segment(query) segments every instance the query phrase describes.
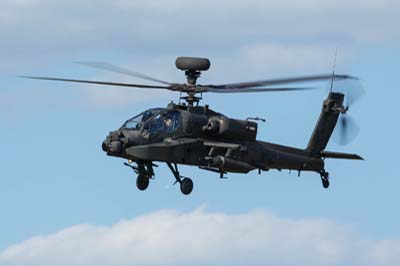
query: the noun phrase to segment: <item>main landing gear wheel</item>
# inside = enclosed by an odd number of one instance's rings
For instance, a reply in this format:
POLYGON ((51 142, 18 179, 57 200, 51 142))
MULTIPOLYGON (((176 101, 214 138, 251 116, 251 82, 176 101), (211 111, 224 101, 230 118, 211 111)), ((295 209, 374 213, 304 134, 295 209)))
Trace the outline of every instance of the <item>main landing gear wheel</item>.
POLYGON ((193 182, 190 178, 181 176, 179 173, 177 164, 175 162, 173 166, 171 163, 167 162, 167 165, 173 174, 176 180, 174 184, 174 185, 178 183, 180 184, 180 188, 181 192, 185 195, 189 195, 192 192, 193 188, 193 182))
POLYGON ((190 194, 192 192, 193 188, 193 181, 189 178, 184 178, 180 183, 180 188, 182 193, 186 195, 190 194))
POLYGON ((150 179, 147 175, 143 175, 139 174, 137 178, 136 183, 137 188, 142 191, 147 189, 149 185, 149 179, 150 179))

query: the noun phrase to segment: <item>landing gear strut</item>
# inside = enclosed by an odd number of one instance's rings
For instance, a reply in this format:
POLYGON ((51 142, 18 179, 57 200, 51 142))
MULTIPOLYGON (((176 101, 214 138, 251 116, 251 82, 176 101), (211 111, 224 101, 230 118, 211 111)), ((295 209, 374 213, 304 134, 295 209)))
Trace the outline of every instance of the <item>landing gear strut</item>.
POLYGON ((189 195, 192 192, 193 188, 193 182, 190 178, 186 177, 180 175, 176 164, 175 163, 173 167, 171 163, 166 163, 173 174, 176 180, 174 184, 179 183, 180 183, 180 188, 181 192, 185 195, 189 195))
POLYGON ((329 179, 329 173, 327 172, 323 169, 324 170, 321 170, 320 174, 323 187, 326 189, 328 188, 330 184, 329 179))

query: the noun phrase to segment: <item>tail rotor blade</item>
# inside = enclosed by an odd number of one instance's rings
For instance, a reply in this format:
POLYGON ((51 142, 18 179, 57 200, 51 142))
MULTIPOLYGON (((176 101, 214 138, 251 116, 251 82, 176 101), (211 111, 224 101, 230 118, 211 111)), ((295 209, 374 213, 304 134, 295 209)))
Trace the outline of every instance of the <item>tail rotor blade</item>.
POLYGON ((344 114, 339 117, 339 121, 338 122, 337 127, 334 132, 334 141, 339 145, 346 145, 353 141, 356 138, 359 133, 360 128, 357 124, 348 114, 344 114))
POLYGON ((345 104, 350 107, 363 97, 365 95, 365 91, 359 79, 343 79, 341 80, 335 80, 333 84, 333 91, 336 92, 341 93, 345 95, 345 104))
POLYGON ((351 106, 357 102, 359 100, 365 95, 365 91, 362 85, 359 81, 355 82, 353 80, 354 86, 350 88, 352 89, 346 94, 345 94, 347 98, 346 100, 347 106, 351 106))

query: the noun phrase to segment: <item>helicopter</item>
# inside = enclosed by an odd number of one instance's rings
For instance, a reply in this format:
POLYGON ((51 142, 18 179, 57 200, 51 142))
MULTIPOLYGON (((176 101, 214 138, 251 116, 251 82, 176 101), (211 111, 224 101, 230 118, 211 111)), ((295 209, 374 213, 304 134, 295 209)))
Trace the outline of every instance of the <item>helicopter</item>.
POLYGON ((308 144, 304 149, 266 142, 257 139, 258 121, 266 121, 258 117, 250 117, 244 120, 232 118, 213 110, 207 105, 199 105, 203 93, 243 93, 296 91, 314 89, 309 87, 293 87, 288 84, 329 80, 333 83, 338 80, 359 79, 349 75, 327 74, 284 78, 214 85, 203 85, 196 83, 202 73, 210 68, 210 60, 206 58, 190 57, 178 57, 175 62, 176 67, 185 72, 187 83, 172 83, 107 63, 97 62, 77 62, 87 66, 127 75, 161 84, 162 85, 149 85, 35 76, 21 76, 25 78, 134 88, 171 90, 180 93, 179 103, 170 102, 165 108, 151 108, 129 119, 118 129, 111 131, 101 145, 106 155, 129 160, 123 164, 131 168, 137 176, 136 185, 139 190, 146 190, 155 175, 156 162, 166 163, 184 195, 190 194, 194 188, 192 179, 180 174, 178 165, 188 165, 219 174, 219 178, 225 178, 227 173, 239 173, 246 174, 256 169, 260 173, 271 170, 290 170, 298 171, 298 176, 303 170, 319 173, 324 189, 330 186, 330 177, 324 166, 325 158, 364 160, 361 156, 355 154, 326 151, 325 149, 339 120, 341 144, 348 144, 350 136, 349 129, 353 124, 346 114, 354 100, 349 93, 345 106, 345 93, 330 91, 323 103, 321 112, 308 144))

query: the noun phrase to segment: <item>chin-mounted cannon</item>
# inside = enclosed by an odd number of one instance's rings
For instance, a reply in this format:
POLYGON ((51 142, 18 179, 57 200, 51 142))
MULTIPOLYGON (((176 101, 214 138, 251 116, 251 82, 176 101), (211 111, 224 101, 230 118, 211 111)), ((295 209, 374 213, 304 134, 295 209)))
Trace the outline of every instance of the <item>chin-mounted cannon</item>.
POLYGON ((225 117, 211 117, 206 125, 202 127, 203 132, 207 135, 233 140, 252 141, 256 140, 257 134, 257 123, 250 121, 246 120, 242 120, 232 119, 225 117))

